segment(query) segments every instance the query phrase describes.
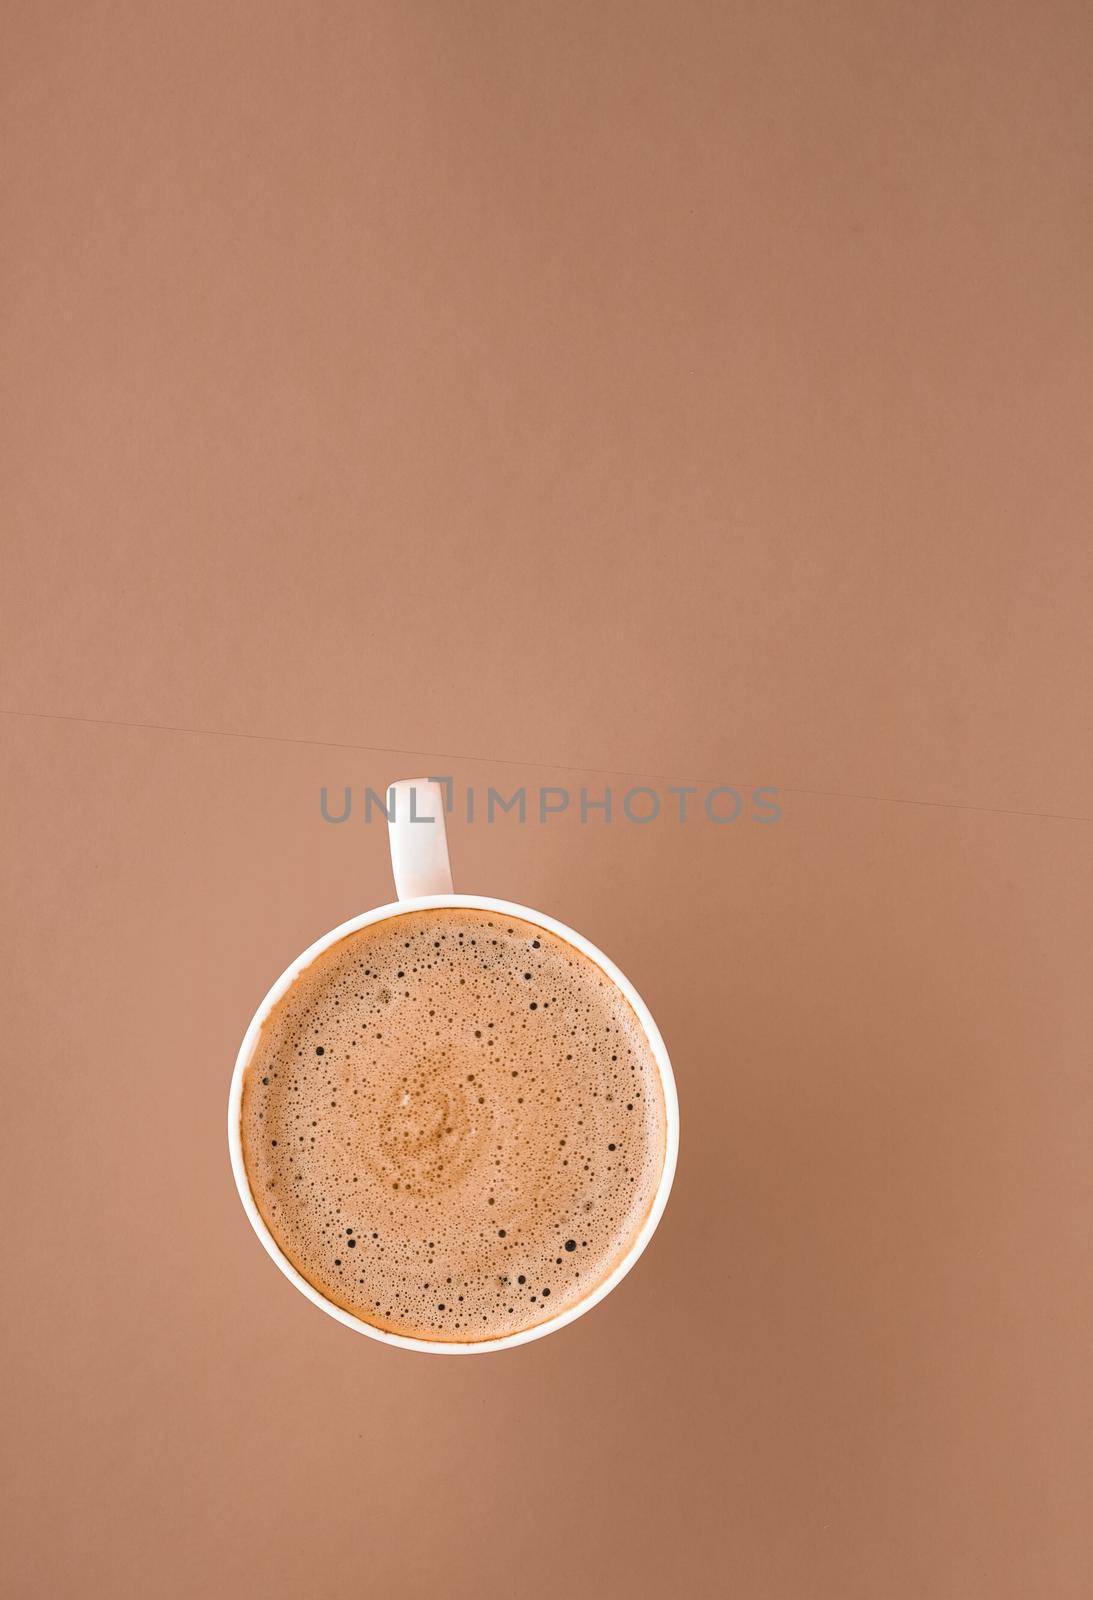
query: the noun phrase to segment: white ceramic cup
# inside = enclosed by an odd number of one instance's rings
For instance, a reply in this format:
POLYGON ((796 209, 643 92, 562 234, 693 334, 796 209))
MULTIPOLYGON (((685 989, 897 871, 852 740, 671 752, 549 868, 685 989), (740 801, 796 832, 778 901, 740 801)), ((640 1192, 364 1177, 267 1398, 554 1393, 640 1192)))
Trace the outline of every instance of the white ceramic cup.
POLYGON ((435 1354, 471 1354, 496 1351, 535 1341, 573 1321, 601 1300, 627 1275, 649 1242, 666 1205, 676 1167, 679 1127, 678 1101, 668 1053, 651 1014, 633 985, 609 958, 576 931, 539 911, 508 901, 454 893, 446 840, 443 789, 433 781, 415 778, 391 785, 388 791, 389 837, 398 900, 348 920, 316 941, 287 968, 266 995, 250 1023, 237 1056, 229 1097, 229 1147, 234 1178, 247 1216, 266 1251, 288 1279, 317 1306, 348 1327, 389 1345, 435 1354), (510 915, 547 929, 597 964, 632 1006, 646 1035, 659 1071, 666 1116, 666 1142, 663 1168, 652 1206, 629 1250, 612 1271, 579 1302, 535 1327, 504 1336, 474 1342, 432 1341, 394 1334, 373 1326, 326 1299, 287 1259, 270 1233, 253 1198, 244 1163, 240 1131, 243 1076, 269 1012, 297 978, 324 950, 358 929, 411 911, 462 907, 510 915))

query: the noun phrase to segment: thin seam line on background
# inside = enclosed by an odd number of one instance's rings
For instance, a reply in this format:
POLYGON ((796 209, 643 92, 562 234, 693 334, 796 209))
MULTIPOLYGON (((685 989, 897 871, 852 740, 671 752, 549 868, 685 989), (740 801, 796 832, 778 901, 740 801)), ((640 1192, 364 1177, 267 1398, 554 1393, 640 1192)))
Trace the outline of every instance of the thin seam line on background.
MULTIPOLYGON (((134 721, 90 717, 68 714, 19 711, 0 708, 0 716, 36 720, 54 720, 88 725, 186 734, 190 735, 347 750, 368 753, 427 757, 431 760, 459 761, 615 777, 650 778, 666 783, 681 781, 646 770, 614 769, 503 757, 491 757, 399 747, 386 747, 338 741, 134 721)), ((787 794, 1030 818, 1035 819, 1093 822, 1093 816, 1067 813, 1051 813, 1009 808, 778 785, 742 785, 738 787, 765 787, 787 794)), ((715 786, 718 781, 711 779, 687 779, 688 783, 715 786)))

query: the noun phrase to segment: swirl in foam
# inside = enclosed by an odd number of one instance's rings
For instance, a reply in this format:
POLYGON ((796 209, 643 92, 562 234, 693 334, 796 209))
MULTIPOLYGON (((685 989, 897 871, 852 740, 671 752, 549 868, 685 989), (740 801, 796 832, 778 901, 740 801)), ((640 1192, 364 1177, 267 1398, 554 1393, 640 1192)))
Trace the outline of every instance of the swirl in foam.
POLYGON ((257 1207, 282 1251, 323 1296, 377 1327, 423 1339, 474 1342, 533 1327, 586 1298, 626 1254, 652 1205, 665 1159, 665 1110, 655 1058, 631 1005, 595 963, 563 940, 529 922, 464 908, 406 913, 365 927, 322 953, 271 1011, 244 1075, 241 1130, 245 1165, 257 1207))

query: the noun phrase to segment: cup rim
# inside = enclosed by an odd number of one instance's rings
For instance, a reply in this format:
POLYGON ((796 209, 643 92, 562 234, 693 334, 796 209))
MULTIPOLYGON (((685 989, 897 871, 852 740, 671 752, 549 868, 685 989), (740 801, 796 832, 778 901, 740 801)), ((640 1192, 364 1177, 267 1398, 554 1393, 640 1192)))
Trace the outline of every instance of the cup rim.
POLYGON ((250 1022, 236 1058, 228 1100, 228 1139, 233 1175, 247 1218, 269 1256, 294 1286, 323 1311, 347 1327, 390 1346, 433 1354, 472 1355, 512 1348, 540 1339, 582 1316, 607 1296, 633 1267, 651 1239, 665 1208, 675 1175, 679 1136, 678 1096, 668 1052, 651 1013, 633 984, 609 957, 576 930, 538 910, 511 901, 455 892, 394 901, 353 917, 317 939, 286 968, 265 995, 250 1022), (534 1327, 491 1339, 469 1342, 421 1339, 380 1329, 325 1298, 298 1270, 280 1248, 263 1219, 252 1194, 243 1159, 241 1125, 243 1076, 270 1010, 308 966, 330 946, 366 926, 412 912, 463 906, 521 918, 558 936, 595 962, 625 997, 636 1014, 656 1060, 664 1100, 666 1124, 664 1162, 652 1204, 627 1252, 605 1278, 576 1304, 534 1327))

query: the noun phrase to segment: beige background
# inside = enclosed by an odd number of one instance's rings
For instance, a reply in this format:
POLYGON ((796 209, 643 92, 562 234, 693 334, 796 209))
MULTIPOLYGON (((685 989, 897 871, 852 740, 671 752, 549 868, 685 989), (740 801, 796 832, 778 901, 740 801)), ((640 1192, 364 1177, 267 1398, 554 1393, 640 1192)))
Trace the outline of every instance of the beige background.
POLYGON ((1090 12, 1084 3, 412 3, 37 1, 4 17, 3 677, 5 1386, 2 1593, 16 1597, 591 1597, 736 1596, 751 1600, 1073 1600, 1093 1591, 1092 758, 1089 680, 1091 427, 1090 12), (705 780, 781 787, 779 826, 451 826, 458 886, 527 901, 581 928, 615 957, 651 1002, 678 1067, 684 1130, 677 1189, 651 1251, 609 1302, 554 1339, 494 1358, 443 1361, 383 1350, 322 1317, 272 1269, 247 1227, 228 1172, 223 1112, 237 1042, 266 985, 312 937, 390 894, 379 826, 323 824, 318 794, 426 769, 483 785, 705 780))

